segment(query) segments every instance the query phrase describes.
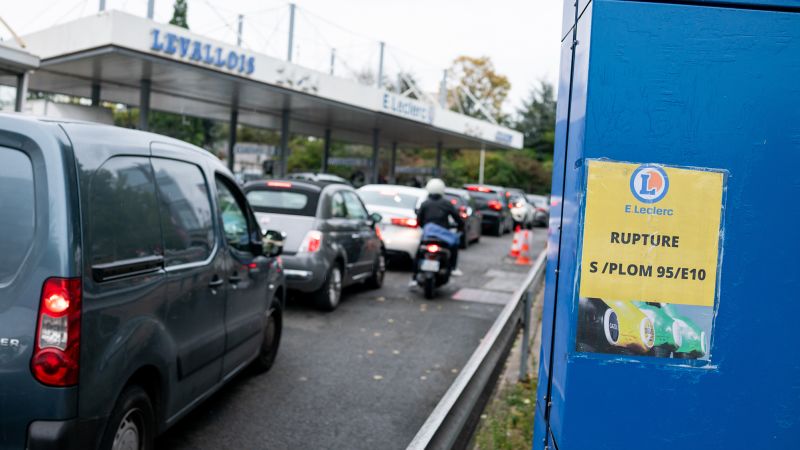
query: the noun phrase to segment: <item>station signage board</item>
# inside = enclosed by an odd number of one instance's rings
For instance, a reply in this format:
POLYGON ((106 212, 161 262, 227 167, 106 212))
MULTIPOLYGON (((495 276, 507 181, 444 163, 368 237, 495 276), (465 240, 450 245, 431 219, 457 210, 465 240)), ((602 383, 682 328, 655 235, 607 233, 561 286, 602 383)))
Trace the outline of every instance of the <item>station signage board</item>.
POLYGON ((154 27, 150 32, 150 50, 159 53, 172 56, 179 59, 243 75, 251 75, 255 70, 255 57, 236 49, 229 49, 194 38, 185 36, 169 31, 163 31, 154 27))

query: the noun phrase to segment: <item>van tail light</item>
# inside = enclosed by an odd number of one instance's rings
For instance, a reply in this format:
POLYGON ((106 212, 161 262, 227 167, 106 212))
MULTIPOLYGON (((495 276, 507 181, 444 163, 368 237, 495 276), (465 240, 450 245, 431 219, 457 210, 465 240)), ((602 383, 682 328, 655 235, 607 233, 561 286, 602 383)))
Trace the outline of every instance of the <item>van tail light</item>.
POLYGON ((502 210, 502 204, 500 201, 496 200, 491 200, 487 202, 487 206, 491 209, 493 210, 500 211, 502 210))
POLYGON ((31 369, 34 376, 38 381, 46 385, 61 387, 76 385, 78 381, 80 348, 81 282, 79 278, 50 278, 45 281, 41 295, 34 350, 31 362, 31 369))
POLYGON ((416 228, 418 225, 416 218, 392 218, 391 221, 392 224, 395 225, 413 228, 416 228))
POLYGON ((381 229, 379 225, 376 225, 374 229, 377 237, 379 240, 383 241, 383 238, 381 229))
POLYGON ((430 253, 438 253, 440 249, 440 247, 436 244, 429 244, 428 246, 427 244, 426 250, 430 253))
POLYGON ((321 247, 322 235, 321 231, 314 230, 310 230, 306 235, 302 242, 301 241, 299 252, 312 253, 318 252, 321 247))

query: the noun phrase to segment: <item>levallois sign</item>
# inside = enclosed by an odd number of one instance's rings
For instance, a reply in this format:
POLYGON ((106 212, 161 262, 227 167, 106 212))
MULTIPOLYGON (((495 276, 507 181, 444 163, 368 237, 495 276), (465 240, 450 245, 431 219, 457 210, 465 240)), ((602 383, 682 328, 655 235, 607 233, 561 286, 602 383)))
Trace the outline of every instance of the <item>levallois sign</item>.
POLYGON ((219 69, 223 69, 245 75, 251 75, 255 69, 255 57, 232 50, 227 50, 221 47, 170 32, 163 32, 155 27, 151 32, 151 43, 150 50, 168 55, 176 56, 181 59, 203 64, 219 69))

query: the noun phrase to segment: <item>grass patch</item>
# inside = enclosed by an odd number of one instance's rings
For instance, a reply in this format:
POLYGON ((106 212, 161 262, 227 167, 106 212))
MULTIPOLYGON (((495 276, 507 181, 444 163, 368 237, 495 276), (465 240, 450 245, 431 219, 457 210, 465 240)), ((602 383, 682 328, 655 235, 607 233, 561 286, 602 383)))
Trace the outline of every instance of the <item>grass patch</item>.
POLYGON ((474 441, 474 450, 511 450, 530 449, 532 444, 535 403, 536 379, 530 381, 516 383, 512 385, 506 385, 500 393, 487 407, 482 416, 474 441))

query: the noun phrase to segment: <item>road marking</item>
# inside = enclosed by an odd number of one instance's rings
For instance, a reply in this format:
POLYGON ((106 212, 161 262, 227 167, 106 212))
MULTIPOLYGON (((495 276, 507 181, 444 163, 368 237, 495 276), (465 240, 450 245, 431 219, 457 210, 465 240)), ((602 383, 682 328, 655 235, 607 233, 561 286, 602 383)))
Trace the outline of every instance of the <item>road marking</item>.
POLYGON ((504 305, 509 301, 510 297, 507 293, 503 292, 493 291, 481 289, 466 288, 462 288, 454 294, 451 298, 458 301, 465 301, 498 305, 504 305))

